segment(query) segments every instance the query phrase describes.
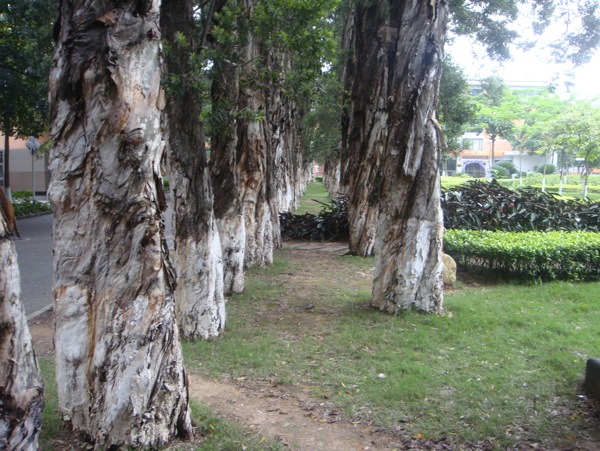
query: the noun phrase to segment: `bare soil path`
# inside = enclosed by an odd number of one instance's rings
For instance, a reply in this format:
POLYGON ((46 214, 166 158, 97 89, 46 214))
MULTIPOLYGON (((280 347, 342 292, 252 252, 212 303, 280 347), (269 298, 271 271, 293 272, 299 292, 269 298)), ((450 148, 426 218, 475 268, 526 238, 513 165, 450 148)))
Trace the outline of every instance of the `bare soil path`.
MULTIPOLYGON (((190 371, 189 376, 191 397, 210 407, 224 419, 231 420, 269 439, 274 439, 282 444, 286 449, 303 451, 376 450, 403 449, 446 449, 439 444, 428 443, 418 438, 411 438, 380 429, 371 424, 352 421, 343 417, 325 400, 314 400, 300 387, 289 388, 272 381, 247 381, 210 379, 190 371)), ((37 356, 54 357, 53 335, 53 313, 51 309, 33 319, 29 323, 37 356)), ((311 252, 322 252, 342 254, 348 249, 343 243, 298 243, 288 243, 293 248, 311 252)), ((57 449, 68 444, 71 450, 83 445, 64 435, 56 441, 57 449)), ((196 443, 174 445, 173 449, 193 449, 201 440, 196 443)))

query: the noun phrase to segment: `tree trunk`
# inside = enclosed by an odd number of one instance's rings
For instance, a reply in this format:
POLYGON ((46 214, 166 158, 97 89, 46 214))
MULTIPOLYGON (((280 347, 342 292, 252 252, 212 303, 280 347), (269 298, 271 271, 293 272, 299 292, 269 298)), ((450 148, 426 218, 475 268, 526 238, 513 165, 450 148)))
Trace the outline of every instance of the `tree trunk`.
MULTIPOLYGON (((385 143, 388 114, 386 107, 387 91, 386 81, 389 75, 390 68, 385 60, 385 51, 391 44, 386 29, 373 36, 365 35, 364 27, 369 20, 374 20, 375 8, 371 7, 368 11, 360 4, 349 16, 346 25, 342 44, 344 49, 355 54, 346 61, 342 77, 346 92, 350 93, 342 115, 342 137, 340 190, 347 192, 348 199, 349 247, 350 253, 363 256, 372 256, 377 233, 381 178, 380 169, 380 157, 385 143), (361 17, 360 14, 369 12, 370 17, 361 17)), ((375 29, 383 26, 379 23, 375 29)))
POLYGON ((131 0, 118 3, 84 3, 60 2, 59 34, 50 80, 53 149, 51 155, 52 178, 49 193, 54 213, 54 293, 56 365, 59 406, 62 416, 75 430, 83 433, 99 448, 125 446, 150 448, 166 443, 177 434, 186 435, 191 431, 186 376, 183 364, 172 294, 174 277, 168 258, 164 237, 162 213, 166 207, 160 174, 161 141, 160 110, 164 102, 160 87, 160 39, 158 6, 141 0, 131 0))
MULTIPOLYGON (((213 195, 206 155, 204 133, 200 118, 201 104, 197 87, 191 81, 178 88, 167 89, 165 115, 168 133, 167 141, 170 183, 173 208, 175 251, 174 261, 177 274, 177 284, 175 295, 178 322, 182 336, 187 339, 218 337, 225 324, 225 301, 223 291, 223 266, 220 239, 216 221, 213 212, 213 195)), ((165 60, 166 76, 177 76, 185 80, 190 71, 189 52, 194 50, 193 2, 189 0, 171 0, 162 4, 161 15, 161 29, 164 39, 171 45, 165 60), (182 45, 178 40, 178 33, 186 38, 188 46, 182 45)))
MULTIPOLYGON (((238 117, 239 112, 238 101, 240 90, 239 75, 235 61, 239 61, 239 55, 235 54, 220 58, 215 58, 212 74, 213 78, 211 89, 212 110, 215 117, 220 118, 213 126, 213 132, 211 136, 211 148, 210 169, 214 192, 214 211, 220 236, 223 260, 224 282, 224 294, 241 293, 244 288, 244 263, 246 236, 245 223, 242 212, 241 188, 238 164, 238 117)), ((209 35, 213 48, 222 53, 226 51, 215 38, 209 35)), ((227 4, 226 0, 217 0, 216 11, 220 13, 227 4)), ((231 33, 238 33, 233 30, 227 30, 231 33)))
POLYGON ((438 135, 441 131, 435 116, 445 33, 446 5, 443 1, 425 2, 407 0, 375 2, 368 5, 359 3, 355 16, 354 60, 356 64, 352 84, 347 152, 351 153, 353 178, 348 174, 351 191, 350 199, 353 227, 362 223, 360 234, 354 237, 355 243, 360 243, 360 251, 367 251, 374 236, 367 232, 379 216, 374 247, 376 259, 372 304, 382 310, 393 312, 412 307, 429 312, 442 312, 442 236, 443 230, 440 204, 439 169, 440 156, 438 135))
POLYGON ((20 277, 15 247, 10 235, 11 225, 0 214, 0 449, 31 451, 38 449, 38 441, 44 404, 43 393, 43 382, 32 345, 32 342, 21 298, 20 277))

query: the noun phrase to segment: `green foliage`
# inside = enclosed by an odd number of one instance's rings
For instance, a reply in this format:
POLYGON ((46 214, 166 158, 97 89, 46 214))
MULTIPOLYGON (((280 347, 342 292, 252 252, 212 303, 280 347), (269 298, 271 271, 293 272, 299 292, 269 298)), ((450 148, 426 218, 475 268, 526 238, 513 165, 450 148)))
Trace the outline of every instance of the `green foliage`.
POLYGON ((600 280, 600 234, 592 232, 533 232, 519 233, 465 230, 447 230, 444 239, 444 251, 453 257, 461 270, 485 274, 490 277, 508 280, 538 280, 542 281, 559 280, 600 280))
POLYGON ((478 111, 476 119, 477 123, 475 128, 479 130, 483 129, 490 137, 492 141, 492 147, 496 138, 503 138, 509 140, 513 137, 515 113, 512 103, 510 100, 512 94, 504 83, 502 79, 496 76, 491 76, 481 81, 481 86, 484 91, 475 98, 477 103, 478 111))
POLYGON ((500 167, 506 169, 510 175, 518 173, 518 169, 512 161, 500 161, 495 164, 496 167, 500 167))
POLYGON ((52 51, 52 28, 55 12, 55 2, 44 0, 19 0, 0 3, 0 58, 2 62, 0 69, 0 129, 4 135, 25 137, 31 135, 39 137, 47 127, 47 96, 48 76, 52 51))
POLYGON ((495 181, 490 182, 470 181, 461 185, 444 189, 442 195, 442 207, 444 214, 444 225, 446 229, 459 229, 522 232, 529 231, 587 231, 600 232, 600 203, 561 200, 552 195, 533 188, 525 188, 515 191, 506 188, 495 181))
POLYGON ((265 269, 250 270, 247 276, 248 292, 234 297, 228 304, 229 330, 220 340, 184 343, 186 365, 212 377, 244 378, 248 381, 274 381, 293 394, 297 390, 328 403, 347 419, 359 424, 374 423, 385 430, 396 431, 406 437, 420 435, 440 442, 449 449, 512 449, 535 443, 542 449, 566 449, 589 432, 589 424, 595 424, 594 410, 588 401, 578 397, 586 359, 595 356, 597 349, 597 318, 594 312, 600 308, 599 283, 548 283, 540 285, 488 285, 461 289, 445 295, 446 315, 425 315, 409 311, 396 315, 385 315, 368 307, 370 279, 366 277, 362 288, 346 286, 355 282, 374 264, 372 259, 330 256, 323 251, 302 259, 284 248, 275 257, 289 259, 289 265, 278 274, 264 274, 265 269), (309 278, 296 277, 310 272, 309 278), (315 308, 305 310, 310 302, 315 308))
POLYGON ((505 178, 510 176, 510 171, 504 167, 498 165, 494 165, 491 169, 492 173, 495 178, 505 178))
MULTIPOLYGON (((519 34, 511 25, 519 15, 526 15, 535 34, 540 34, 553 23, 558 37, 549 47, 555 59, 561 62, 568 61, 576 65, 588 62, 600 44, 600 7, 597 2, 583 0, 573 1, 551 0, 486 0, 482 1, 466 0, 450 0, 448 4, 450 12, 450 31, 455 34, 471 36, 485 47, 489 56, 496 60, 505 60, 510 58, 509 45, 518 40, 519 34)), ((521 46, 532 48, 535 42, 520 42, 521 46)))
POLYGON ((467 126, 474 120, 476 108, 470 92, 469 86, 463 71, 446 55, 444 58, 438 106, 438 113, 447 147, 442 150, 446 153, 455 153, 462 150, 462 144, 460 139, 466 130, 467 126))
POLYGON ((556 166, 552 164, 544 164, 534 167, 534 171, 539 173, 542 174, 552 174, 556 172, 556 166))
POLYGON ((52 211, 49 203, 44 201, 37 201, 33 199, 31 191, 21 191, 12 193, 13 199, 13 206, 16 217, 28 216, 29 215, 43 213, 52 211))

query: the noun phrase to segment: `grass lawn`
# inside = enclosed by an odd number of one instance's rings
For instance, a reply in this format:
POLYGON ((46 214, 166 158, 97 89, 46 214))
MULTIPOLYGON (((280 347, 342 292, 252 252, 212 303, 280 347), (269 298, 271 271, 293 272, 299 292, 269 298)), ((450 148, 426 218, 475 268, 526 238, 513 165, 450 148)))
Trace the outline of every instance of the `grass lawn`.
POLYGON ((298 214, 310 213, 315 214, 319 213, 323 207, 322 203, 329 203, 329 194, 323 183, 313 181, 308 184, 305 194, 302 196, 299 209, 293 213, 298 214))
POLYGON ((528 286, 465 286, 446 296, 446 315, 440 316, 406 312, 392 317, 369 308, 372 260, 285 248, 278 252, 274 266, 248 271, 246 292, 229 301, 229 324, 223 338, 212 342, 184 343, 187 365, 202 373, 216 377, 244 378, 245 382, 266 379, 295 388, 309 389, 314 397, 329 399, 355 422, 373 422, 387 429, 437 440, 443 437, 455 445, 469 447, 478 442, 499 448, 537 443, 550 449, 574 447, 579 440, 600 440, 597 415, 581 390, 586 358, 600 356, 597 313, 600 308, 600 283, 556 283, 528 286))

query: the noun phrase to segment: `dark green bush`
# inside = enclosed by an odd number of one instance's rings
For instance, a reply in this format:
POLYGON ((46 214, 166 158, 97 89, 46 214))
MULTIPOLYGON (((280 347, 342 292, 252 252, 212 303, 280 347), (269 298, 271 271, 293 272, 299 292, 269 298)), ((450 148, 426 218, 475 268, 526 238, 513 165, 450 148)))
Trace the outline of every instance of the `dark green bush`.
POLYGON ((495 182, 470 181, 465 184, 444 189, 442 195, 442 207, 444 215, 444 225, 446 229, 484 230, 517 232, 534 231, 585 231, 600 232, 600 203, 596 202, 558 199, 553 195, 534 188, 524 188, 514 191, 495 182))
POLYGON ((317 201, 323 205, 321 212, 317 215, 309 213, 298 215, 292 213, 286 212, 279 214, 281 234, 290 238, 297 239, 326 241, 333 240, 347 239, 349 234, 347 203, 347 199, 343 197, 332 200, 330 204, 317 201))
POLYGON ((591 232, 531 232, 521 233, 457 230, 447 230, 444 239, 444 251, 453 257, 460 270, 483 274, 496 279, 515 280, 537 280, 541 281, 560 280, 600 280, 600 234, 591 232))

